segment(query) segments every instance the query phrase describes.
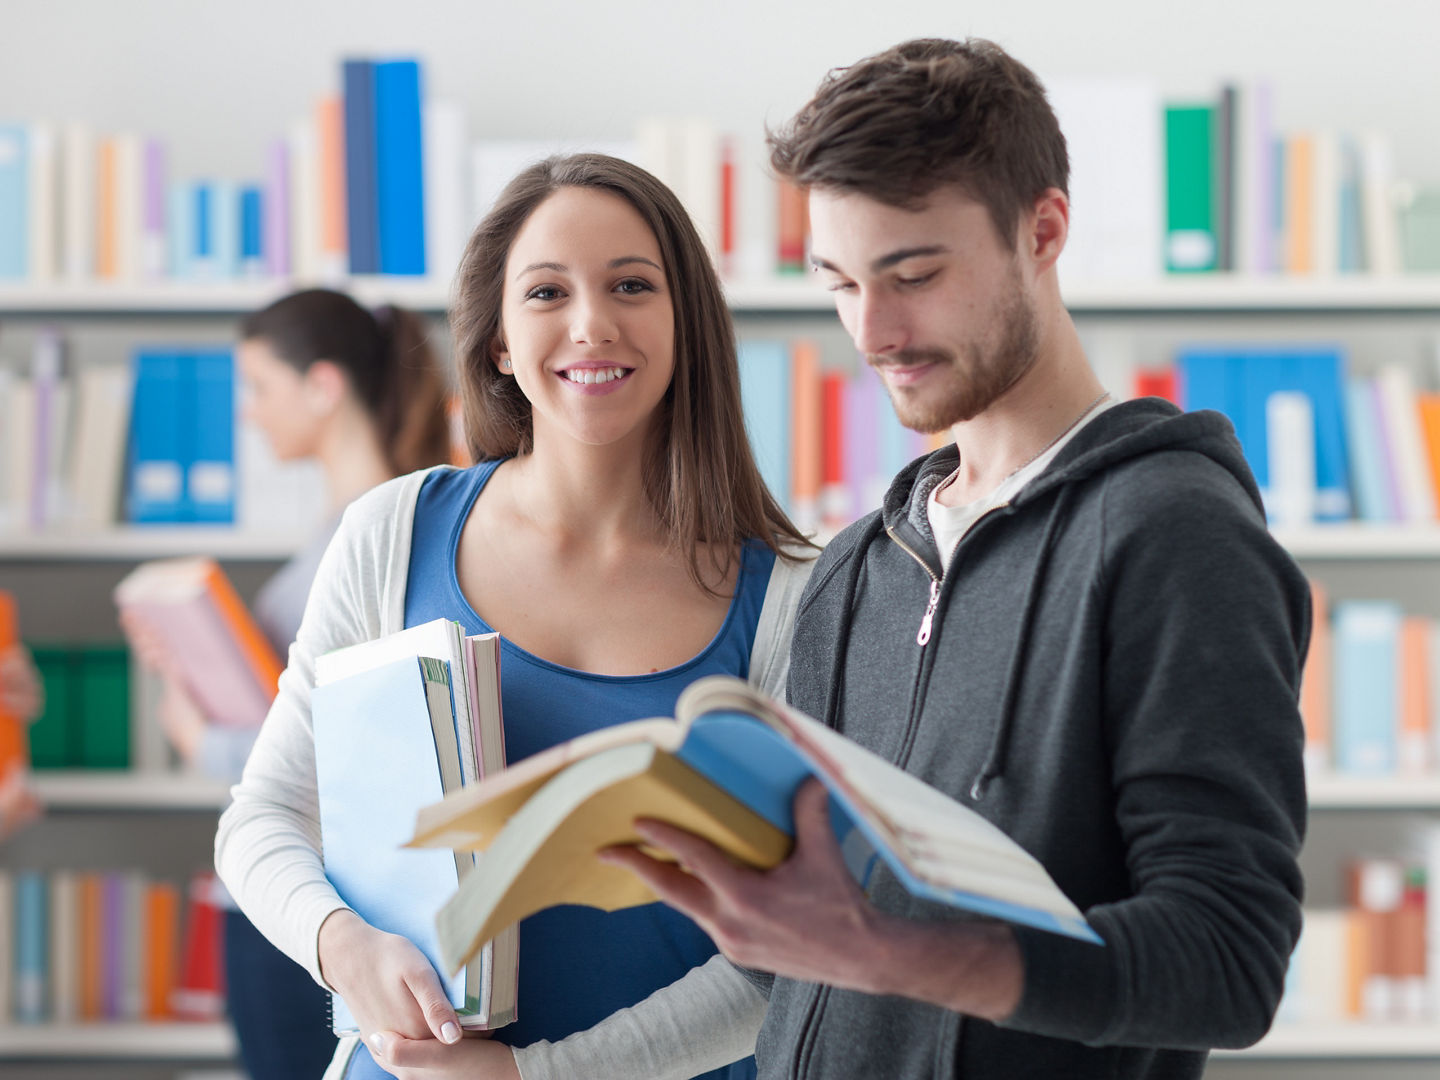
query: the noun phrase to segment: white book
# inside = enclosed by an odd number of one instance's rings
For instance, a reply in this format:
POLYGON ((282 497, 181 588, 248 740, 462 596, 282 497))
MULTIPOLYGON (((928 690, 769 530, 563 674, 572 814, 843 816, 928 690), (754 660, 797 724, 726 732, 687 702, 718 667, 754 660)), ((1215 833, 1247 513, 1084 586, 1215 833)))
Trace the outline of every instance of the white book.
POLYGON ((1408 522, 1432 522, 1436 516, 1434 493, 1430 484, 1428 458, 1419 420, 1414 383, 1408 368, 1393 362, 1382 365, 1376 380, 1384 417, 1384 436, 1391 450, 1391 458, 1401 496, 1401 519, 1408 522))
POLYGON ((1317 495, 1313 405, 1310 396, 1302 392, 1276 392, 1266 399, 1266 432, 1269 485, 1262 493, 1268 517, 1274 526, 1289 528, 1310 526, 1314 522, 1317 495))
POLYGON ((6 424, 0 431, 0 439, 5 445, 0 461, 6 471, 0 478, 3 494, 0 498, 0 510, 10 527, 21 530, 30 528, 32 511, 35 464, 35 396, 33 380, 13 376, 5 394, 6 424))
POLYGON ((92 365, 76 375, 75 435, 67 467, 73 523, 96 530, 112 526, 119 520, 126 448, 133 395, 133 374, 128 364, 92 365))
POLYGON ((321 257, 321 221, 318 139, 315 124, 309 120, 301 120, 292 126, 288 138, 289 181, 292 210, 290 222, 291 272, 296 282, 309 283, 328 279, 322 274, 321 257))
POLYGON ((147 881, 139 871, 126 871, 121 874, 120 900, 121 906, 119 921, 122 935, 118 1009, 120 1020, 140 1021, 144 1014, 148 952, 146 934, 146 903, 147 881))
POLYGON ((427 101, 423 107, 423 146, 426 274, 432 279, 450 282, 456 271, 473 226, 467 201, 465 146, 466 142, 464 113, 459 103, 448 101, 427 101))
POLYGON ((1057 266, 1062 284, 1106 280, 1147 281, 1162 275, 1165 231, 1164 112, 1158 87, 1145 79, 1110 78, 1055 80, 1047 82, 1047 93, 1064 133, 1070 160, 1070 195, 1077 212, 1072 216, 1066 245, 1057 266))
POLYGON ((130 750, 132 771, 139 773, 168 773, 178 768, 176 756, 158 718, 158 705, 163 692, 163 680, 158 674, 141 663, 133 651, 129 656, 130 750))
POLYGON ((769 149, 761 133, 749 133, 735 138, 735 210, 737 222, 737 253, 735 275, 738 280, 763 283, 775 279, 778 271, 778 188, 769 160, 769 149))
POLYGON ((1395 183, 1392 142, 1387 134, 1372 130, 1359 134, 1364 261, 1365 271, 1380 275, 1398 274, 1402 271, 1398 230, 1398 216, 1394 195, 1395 183))
POLYGON ((488 213, 503 190, 520 171, 551 156, 590 152, 609 155, 646 167, 641 147, 633 140, 517 139, 482 139, 473 144, 470 154, 470 220, 474 226, 488 213))
POLYGON ((683 144, 679 126, 672 120, 657 115, 639 118, 635 127, 635 141, 637 148, 637 163, 678 194, 683 192, 685 170, 683 144))
POLYGON ((1237 86, 1235 121, 1236 125, 1234 173, 1235 269, 1241 273, 1252 275, 1273 272, 1274 237, 1262 235, 1273 223, 1275 195, 1272 103, 1272 90, 1268 81, 1237 86))
POLYGON ((96 162, 94 137, 88 126, 72 124, 65 128, 61 158, 61 211, 64 277, 68 280, 88 283, 95 275, 96 215, 96 162))
POLYGON ((80 988, 79 921, 79 888, 77 875, 74 871, 60 870, 50 874, 50 1015, 54 1023, 72 1023, 79 1019, 80 988))
POLYGON ((1345 989, 1347 985, 1347 941, 1351 912, 1335 909, 1310 909, 1305 911, 1303 925, 1292 964, 1297 968, 1294 984, 1298 999, 1292 1010, 1288 1008, 1286 1018, 1309 1025, 1321 1025, 1345 1019, 1345 989))
POLYGON ((142 277, 144 155, 143 142, 138 134, 127 133, 114 136, 115 178, 116 276, 121 283, 135 283, 142 277))
POLYGON ((718 267, 721 248, 721 160, 719 136, 711 123, 693 117, 679 127, 681 166, 681 186, 676 189, 712 259, 712 263, 718 267))
POLYGON ((29 277, 34 282, 53 282, 58 275, 61 259, 59 204, 59 148, 55 130, 47 124, 32 124, 29 129, 29 277))
POLYGON ((1340 267, 1340 235, 1341 205, 1340 192, 1342 176, 1340 142, 1338 134, 1334 130, 1323 129, 1313 132, 1314 167, 1313 172, 1313 234, 1314 271, 1317 275, 1326 276, 1338 274, 1340 267))

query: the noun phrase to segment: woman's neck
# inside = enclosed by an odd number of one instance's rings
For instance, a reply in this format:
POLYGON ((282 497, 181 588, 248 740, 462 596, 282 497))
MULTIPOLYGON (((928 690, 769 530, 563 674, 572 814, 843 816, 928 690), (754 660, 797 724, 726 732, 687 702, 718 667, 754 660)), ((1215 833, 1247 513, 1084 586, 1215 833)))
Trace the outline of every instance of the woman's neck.
POLYGON ((636 442, 600 447, 540 437, 531 453, 516 459, 510 467, 510 490, 513 510, 523 520, 553 536, 568 538, 571 542, 603 546, 615 541, 627 543, 661 538, 662 528, 643 483, 643 448, 636 442))
POLYGON ((321 438, 316 455, 324 474, 330 514, 336 514, 360 495, 395 475, 372 421, 357 407, 343 409, 334 416, 321 438))

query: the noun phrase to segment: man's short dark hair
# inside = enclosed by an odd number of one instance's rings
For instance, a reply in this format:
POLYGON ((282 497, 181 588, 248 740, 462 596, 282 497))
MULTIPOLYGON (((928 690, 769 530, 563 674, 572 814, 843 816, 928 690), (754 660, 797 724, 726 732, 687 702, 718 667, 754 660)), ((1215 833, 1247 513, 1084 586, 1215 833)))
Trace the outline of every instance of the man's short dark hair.
POLYGON ((831 70, 810 102, 783 129, 770 133, 771 162, 778 175, 803 187, 861 194, 901 209, 916 209, 940 186, 953 183, 985 206, 1006 247, 1013 247, 1018 222, 1045 190, 1055 187, 1068 194, 1068 157, 1064 138, 1038 77, 998 46, 986 40, 919 39, 908 41, 847 67, 831 70))

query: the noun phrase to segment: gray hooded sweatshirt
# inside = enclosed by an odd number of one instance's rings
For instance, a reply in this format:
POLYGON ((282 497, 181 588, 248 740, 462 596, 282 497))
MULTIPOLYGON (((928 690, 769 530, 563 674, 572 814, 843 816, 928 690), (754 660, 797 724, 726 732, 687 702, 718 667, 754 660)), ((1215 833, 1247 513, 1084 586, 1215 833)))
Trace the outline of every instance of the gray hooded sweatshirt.
MULTIPOLYGON (((981 813, 1037 857, 1106 943, 1103 947, 1016 927, 1024 968, 1023 1000, 1004 1024, 989 1023, 917 1001, 752 975, 771 1000, 757 1049, 761 1078, 1199 1078, 1210 1047, 1245 1047, 1262 1037, 1271 1022, 1301 922, 1302 879, 1296 862, 1307 816, 1297 692, 1311 621, 1305 577, 1266 530, 1258 492, 1228 420, 1214 412, 1184 413, 1150 398, 1111 408, 1086 425, 1046 472, 976 523, 944 572, 925 515, 926 496, 957 464, 954 445, 911 464, 893 483, 882 510, 847 529, 824 551, 802 599, 794 635, 789 693, 793 704, 981 813), (932 606, 932 632, 922 647, 916 634, 932 606)), ((866 890, 877 908, 917 920, 943 922, 964 917, 951 908, 912 897, 881 867, 866 890)))

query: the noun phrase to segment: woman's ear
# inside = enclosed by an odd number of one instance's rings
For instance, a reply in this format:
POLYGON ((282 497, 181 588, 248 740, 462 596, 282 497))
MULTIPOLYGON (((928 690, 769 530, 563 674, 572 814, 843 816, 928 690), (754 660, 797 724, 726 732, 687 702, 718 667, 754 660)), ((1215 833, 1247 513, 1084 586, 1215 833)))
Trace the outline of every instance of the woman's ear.
POLYGON ((327 360, 317 360, 309 365, 303 376, 303 390, 307 402, 316 415, 327 416, 335 411, 349 391, 349 379, 337 363, 327 360))
POLYGON ((490 354, 491 360, 503 376, 512 374, 513 365, 511 357, 506 348, 502 334, 497 334, 491 343, 490 354))

